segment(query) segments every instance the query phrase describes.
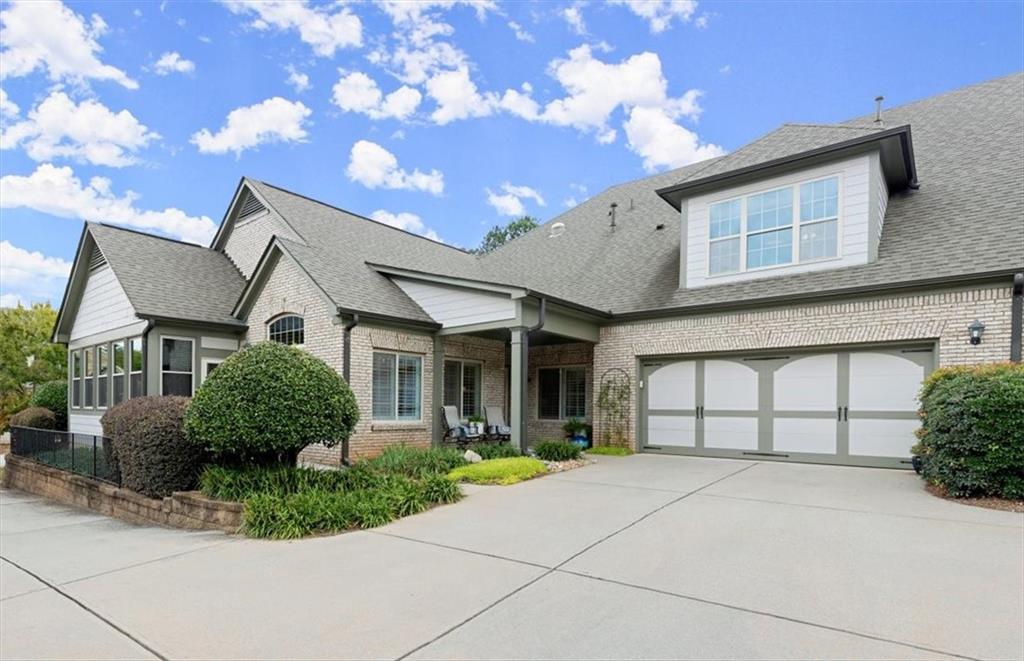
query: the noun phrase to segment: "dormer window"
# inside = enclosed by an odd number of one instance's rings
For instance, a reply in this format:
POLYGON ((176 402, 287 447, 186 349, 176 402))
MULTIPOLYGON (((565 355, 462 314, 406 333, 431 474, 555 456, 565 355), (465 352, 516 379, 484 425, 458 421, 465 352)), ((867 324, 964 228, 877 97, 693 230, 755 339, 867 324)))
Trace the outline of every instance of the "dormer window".
POLYGON ((711 204, 709 208, 709 251, 708 272, 710 276, 730 274, 836 257, 838 253, 838 176, 788 186, 711 204), (794 208, 799 209, 798 231, 794 232, 794 208))

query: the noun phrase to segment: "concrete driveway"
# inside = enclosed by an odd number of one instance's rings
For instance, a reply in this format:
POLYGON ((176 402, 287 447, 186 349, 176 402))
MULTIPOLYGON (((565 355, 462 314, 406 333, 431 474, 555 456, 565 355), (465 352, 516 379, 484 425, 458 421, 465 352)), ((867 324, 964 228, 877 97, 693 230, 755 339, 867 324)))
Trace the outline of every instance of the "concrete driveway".
POLYGON ((465 500, 371 531, 285 543, 131 526, 83 511, 49 505, 32 496, 6 491, 0 495, 0 658, 807 658, 1024 658, 1024 515, 973 508, 931 498, 914 475, 895 471, 673 457, 600 458, 599 464, 509 487, 473 487, 465 500))

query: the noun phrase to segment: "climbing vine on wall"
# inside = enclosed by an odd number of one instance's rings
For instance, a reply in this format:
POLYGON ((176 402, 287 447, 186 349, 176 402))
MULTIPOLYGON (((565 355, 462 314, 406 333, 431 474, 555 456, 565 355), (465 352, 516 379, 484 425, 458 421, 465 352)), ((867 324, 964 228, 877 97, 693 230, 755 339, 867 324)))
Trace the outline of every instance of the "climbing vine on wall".
POLYGON ((630 405, 631 399, 631 379, 625 370, 618 368, 613 368, 606 371, 601 377, 597 403, 601 415, 600 440, 602 445, 623 446, 629 446, 630 405))

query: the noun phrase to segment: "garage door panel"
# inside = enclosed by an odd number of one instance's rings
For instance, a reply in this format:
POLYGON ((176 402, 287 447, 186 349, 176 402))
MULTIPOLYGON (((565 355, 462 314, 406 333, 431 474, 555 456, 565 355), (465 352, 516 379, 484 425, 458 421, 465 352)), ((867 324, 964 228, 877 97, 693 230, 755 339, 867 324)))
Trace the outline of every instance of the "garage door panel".
POLYGON ((754 417, 726 417, 705 417, 704 422, 704 447, 722 449, 758 450, 758 419, 754 417))
POLYGON ((795 359, 776 370, 773 375, 774 405, 776 410, 813 411, 833 411, 837 408, 838 388, 838 353, 802 357, 795 359))
POLYGON ((648 380, 648 406, 652 409, 696 409, 696 361, 683 361, 661 367, 652 373, 648 380))
POLYGON ((648 419, 648 443, 655 446, 696 447, 696 417, 692 415, 650 415, 648 419))
POLYGON ((910 449, 916 441, 915 432, 919 425, 918 419, 850 419, 849 424, 849 454, 876 457, 891 457, 904 459, 911 457, 910 449))
POLYGON ((828 419, 776 417, 773 422, 773 451, 821 454, 835 454, 837 450, 837 420, 833 417, 828 419))
POLYGON ((850 388, 849 405, 850 409, 861 411, 915 411, 918 405, 917 397, 924 374, 924 369, 917 363, 907 358, 891 354, 871 352, 859 352, 850 354, 850 388))
POLYGON ((724 360, 706 360, 705 365, 705 382, 704 405, 707 409, 732 410, 749 410, 756 411, 758 407, 758 374, 754 369, 740 362, 724 360))

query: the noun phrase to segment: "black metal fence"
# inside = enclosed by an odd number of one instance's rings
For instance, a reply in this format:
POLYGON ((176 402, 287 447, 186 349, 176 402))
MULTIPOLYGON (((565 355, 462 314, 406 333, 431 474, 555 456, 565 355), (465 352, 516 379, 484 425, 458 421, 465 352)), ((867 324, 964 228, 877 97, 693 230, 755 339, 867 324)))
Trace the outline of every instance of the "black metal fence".
POLYGON ((71 472, 120 486, 120 475, 110 439, 102 436, 70 432, 23 427, 11 427, 11 453, 16 456, 27 458, 55 468, 71 472))

